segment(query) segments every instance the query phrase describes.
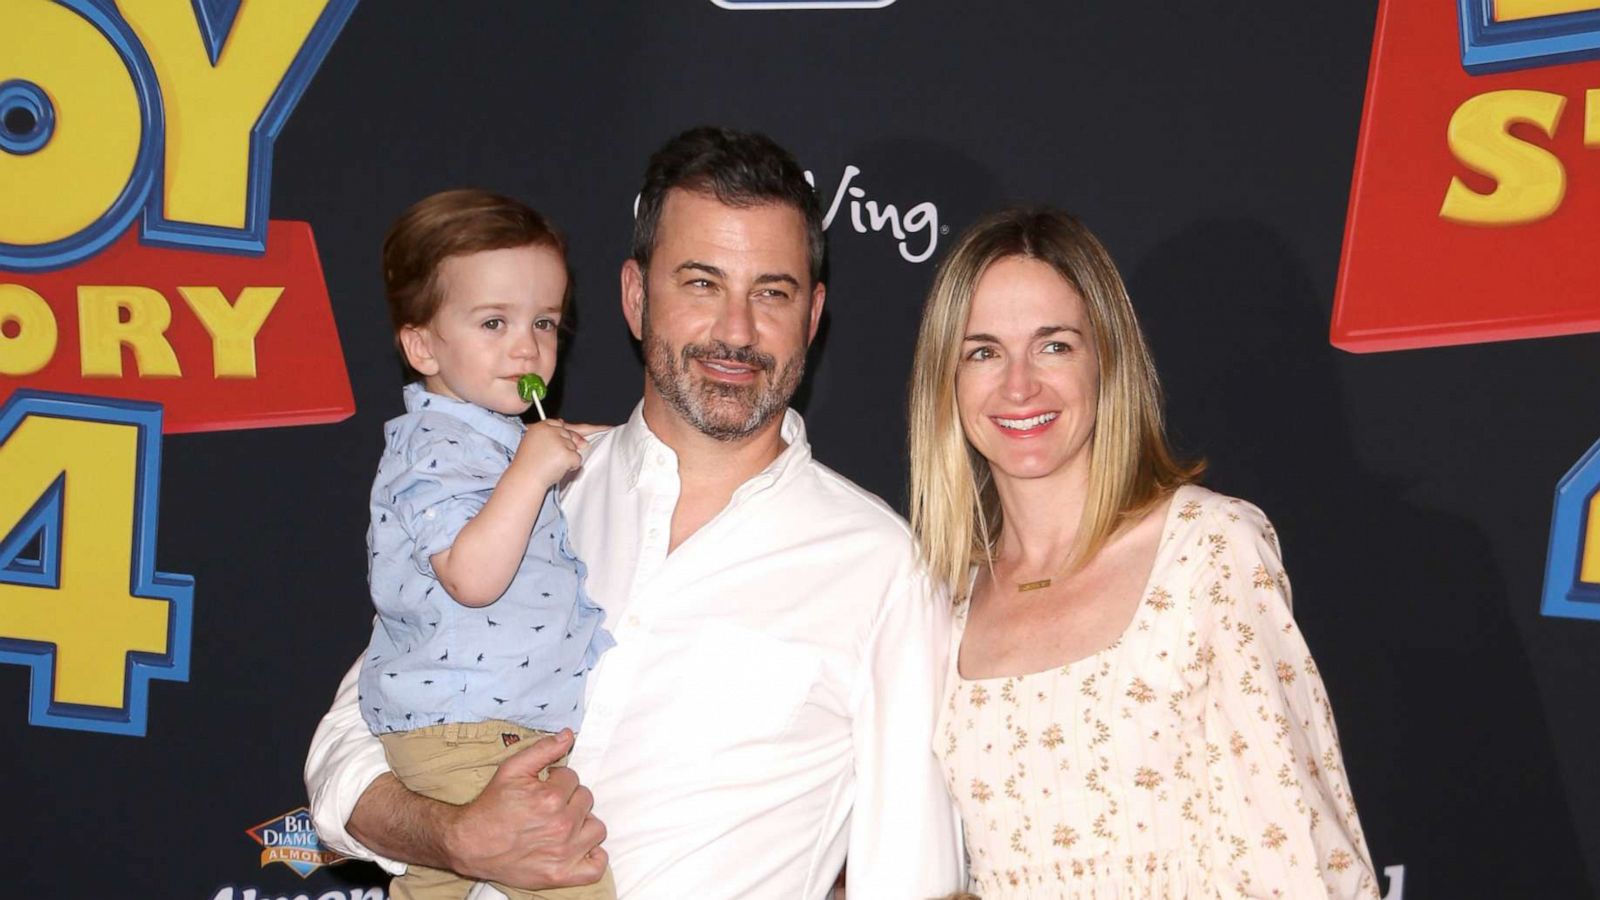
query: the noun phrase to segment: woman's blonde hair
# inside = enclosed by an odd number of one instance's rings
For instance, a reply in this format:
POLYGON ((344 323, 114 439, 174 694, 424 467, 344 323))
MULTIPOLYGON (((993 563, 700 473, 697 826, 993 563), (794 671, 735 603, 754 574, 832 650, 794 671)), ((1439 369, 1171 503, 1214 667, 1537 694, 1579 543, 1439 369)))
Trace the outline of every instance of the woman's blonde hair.
POLYGON ((1004 258, 1025 257, 1048 264, 1082 296, 1099 360, 1099 385, 1095 425, 1090 444, 1090 483, 1069 565, 1075 568, 1089 561, 1120 527, 1202 472, 1203 463, 1182 463, 1175 458, 1165 435, 1159 379, 1122 280, 1105 248, 1077 218, 1058 210, 1016 210, 987 215, 967 230, 938 269, 923 312, 909 387, 910 520, 932 575, 962 599, 970 566, 991 563, 1004 523, 989 464, 967 441, 958 415, 955 383, 975 286, 989 266, 1004 258))

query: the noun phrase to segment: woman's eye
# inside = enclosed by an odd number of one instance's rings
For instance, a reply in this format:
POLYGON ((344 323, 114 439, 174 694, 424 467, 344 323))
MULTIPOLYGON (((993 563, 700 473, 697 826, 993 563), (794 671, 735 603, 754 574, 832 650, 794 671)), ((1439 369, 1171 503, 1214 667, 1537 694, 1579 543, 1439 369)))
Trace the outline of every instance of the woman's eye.
POLYGON ((1070 352, 1071 348, 1067 343, 1059 341, 1050 341, 1043 345, 1042 350, 1047 353, 1063 353, 1070 352))
POLYGON ((500 330, 505 324, 504 319, 496 317, 488 319, 483 322, 482 327, 488 330, 495 331, 500 330))
POLYGON ((969 360, 978 361, 992 359, 997 355, 992 347, 981 346, 974 349, 968 353, 966 358, 969 360))

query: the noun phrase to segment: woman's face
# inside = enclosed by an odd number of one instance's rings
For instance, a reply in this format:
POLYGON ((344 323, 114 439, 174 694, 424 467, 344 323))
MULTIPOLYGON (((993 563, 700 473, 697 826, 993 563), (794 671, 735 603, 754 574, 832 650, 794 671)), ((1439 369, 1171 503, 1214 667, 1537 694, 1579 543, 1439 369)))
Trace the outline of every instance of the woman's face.
POLYGON ((1083 301, 1077 291, 1048 264, 1026 257, 1006 257, 990 265, 976 284, 957 371, 955 396, 966 438, 989 462, 996 478, 1032 479, 1054 476, 1087 479, 1090 441, 1095 426, 1099 368, 1097 352, 1083 301))

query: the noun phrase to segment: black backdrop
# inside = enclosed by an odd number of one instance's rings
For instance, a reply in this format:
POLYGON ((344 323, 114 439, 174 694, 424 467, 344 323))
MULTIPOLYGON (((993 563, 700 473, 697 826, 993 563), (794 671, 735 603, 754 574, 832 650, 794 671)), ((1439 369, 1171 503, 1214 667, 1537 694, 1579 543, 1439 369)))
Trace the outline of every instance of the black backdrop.
MULTIPOLYGON (((727 11, 707 0, 425 3, 370 0, 358 7, 276 143, 271 215, 314 225, 355 394, 357 414, 340 424, 166 437, 158 566, 196 576, 191 679, 151 685, 149 736, 132 738, 23 725, 27 670, 0 666, 7 821, 0 894, 10 897, 342 897, 378 872, 349 863, 302 878, 280 864, 263 868, 246 829, 305 803, 299 767, 316 721, 370 629, 363 560, 365 501, 385 419, 398 411, 400 382, 381 299, 376 250, 386 225, 405 204, 445 186, 484 185, 526 198, 571 234, 580 324, 557 381, 561 412, 574 420, 617 421, 629 414, 643 379, 618 309, 617 270, 626 253, 634 191, 647 154, 671 133, 704 122, 765 130, 796 153, 830 204, 848 165, 858 168, 830 230, 831 276, 826 324, 801 401, 818 457, 866 487, 903 506, 904 388, 921 297, 948 242, 981 212, 1016 202, 1057 204, 1081 215, 1104 238, 1128 279, 1165 380, 1177 444, 1212 461, 1208 484, 1259 503, 1280 528, 1301 621, 1335 702, 1349 772, 1377 867, 1403 866, 1405 898, 1591 897, 1600 874, 1600 719, 1592 702, 1600 624, 1539 616, 1539 595, 1553 485, 1597 437, 1592 388, 1597 335, 1353 357, 1326 339, 1375 12, 1373 0, 1289 4, 1049 3, 901 0, 881 10, 727 11), (940 231, 932 261, 908 263, 891 233, 852 228, 850 201, 934 206, 940 231)), ((927 206, 906 247, 915 256, 929 241, 927 206)))

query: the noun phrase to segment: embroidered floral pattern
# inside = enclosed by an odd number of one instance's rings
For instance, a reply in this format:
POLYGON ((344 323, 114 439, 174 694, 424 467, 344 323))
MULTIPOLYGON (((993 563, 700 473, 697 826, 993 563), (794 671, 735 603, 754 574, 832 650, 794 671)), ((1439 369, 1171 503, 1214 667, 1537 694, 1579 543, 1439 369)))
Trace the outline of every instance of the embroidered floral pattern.
MULTIPOLYGON (((1172 501, 1155 567, 1132 622, 1112 646, 1086 659, 1035 674, 968 682, 953 675, 935 743, 960 806, 971 860, 972 891, 988 900, 1018 900, 1025 897, 1378 897, 1377 885, 1344 772, 1327 693, 1289 612, 1288 588, 1271 526, 1254 506, 1187 486, 1172 501)), ((957 641, 968 610, 958 609, 957 641)))

